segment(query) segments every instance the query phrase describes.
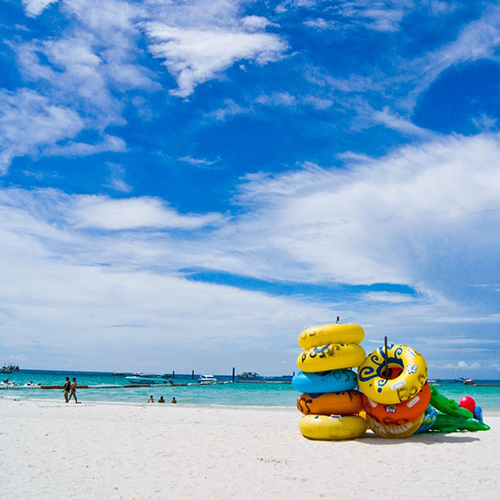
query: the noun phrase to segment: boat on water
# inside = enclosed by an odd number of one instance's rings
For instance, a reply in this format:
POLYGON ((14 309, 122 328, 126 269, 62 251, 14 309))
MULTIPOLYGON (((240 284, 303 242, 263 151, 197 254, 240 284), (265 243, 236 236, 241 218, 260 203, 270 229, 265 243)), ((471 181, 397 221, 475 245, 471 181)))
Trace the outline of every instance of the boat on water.
POLYGON ((441 379, 427 379, 428 383, 435 386, 441 386, 441 379))
POLYGON ((291 383, 292 377, 291 375, 271 376, 262 376, 256 372, 244 372, 237 375, 237 382, 261 382, 284 383, 291 383))
POLYGON ((465 377, 461 377, 460 379, 455 379, 455 381, 464 383, 466 385, 475 385, 475 383, 473 379, 465 377))
POLYGON ((20 371, 19 365, 9 364, 4 364, 2 368, 0 369, 0 373, 11 373, 20 371))
POLYGON ((125 372, 121 372, 118 371, 114 372, 111 374, 114 376, 124 376, 125 374, 125 372))
POLYGON ((22 385, 20 385, 13 381, 8 381, 10 380, 6 379, 1 382, 0 383, 0 390, 10 390, 33 389, 41 389, 41 384, 39 383, 34 383, 30 381, 29 381, 22 385))
POLYGON ((144 385, 159 384, 166 384, 171 382, 172 375, 168 374, 159 374, 161 375, 153 374, 147 374, 139 373, 132 376, 127 376, 126 379, 132 384, 144 385))
POLYGON ((215 378, 214 375, 209 375, 201 374, 198 380, 198 383, 201 385, 205 385, 216 384, 217 382, 216 376, 215 378))
POLYGON ((238 382, 239 381, 264 381, 264 377, 263 377, 256 372, 244 372, 242 373, 237 375, 238 382))

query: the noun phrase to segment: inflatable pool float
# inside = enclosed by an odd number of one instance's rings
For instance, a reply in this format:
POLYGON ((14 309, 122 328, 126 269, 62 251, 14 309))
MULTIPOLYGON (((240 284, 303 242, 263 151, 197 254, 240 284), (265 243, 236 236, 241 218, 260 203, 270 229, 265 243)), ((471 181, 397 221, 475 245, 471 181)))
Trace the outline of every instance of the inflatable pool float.
POLYGON ((378 403, 363 395, 363 406, 366 412, 374 419, 380 423, 391 425, 398 425, 407 423, 414 420, 425 411, 429 404, 431 395, 430 385, 426 383, 418 393, 412 399, 396 404, 388 404, 378 403))
POLYGON ((299 346, 303 349, 309 349, 314 347, 332 344, 359 344, 363 341, 365 334, 363 330, 359 325, 351 324, 325 324, 327 325, 315 326, 308 328, 301 333, 298 340, 299 346))
POLYGON ((385 373, 386 359, 385 348, 381 347, 367 356, 358 371, 358 382, 360 390, 370 399, 379 403, 390 404, 395 404, 412 399, 421 389, 427 380, 427 366, 425 360, 418 352, 411 348, 400 344, 392 344, 387 346, 387 366, 391 369, 399 367, 403 371, 393 379, 388 378, 385 373))
POLYGON ((335 370, 354 367, 358 367, 362 363, 365 358, 365 351, 361 346, 354 344, 330 344, 312 348, 304 351, 298 356, 297 362, 298 368, 304 372, 321 372, 329 370, 335 370))
POLYGON ((346 368, 341 370, 331 370, 323 372, 311 373, 307 373, 299 371, 292 377, 292 387, 299 392, 305 393, 339 392, 357 388, 357 374, 352 370, 346 368))
POLYGON ((430 430, 437 420, 438 416, 437 412, 430 404, 425 411, 423 420, 421 425, 414 434, 418 434, 430 430))
POLYGON ((465 430, 474 432, 475 431, 485 431, 490 430, 490 426, 473 418, 467 419, 462 418, 445 414, 439 413, 436 421, 430 429, 430 432, 435 432, 450 433, 465 430))
POLYGON ((457 417, 465 419, 470 419, 474 417, 473 413, 465 408, 460 407, 457 402, 444 396, 437 390, 435 386, 431 385, 431 398, 430 403, 433 407, 441 412, 451 416, 457 417))
POLYGON ((379 422, 374 419, 368 414, 366 414, 366 420, 369 428, 379 437, 401 439, 409 437, 415 433, 421 425, 424 417, 424 412, 414 420, 410 422, 399 425, 387 425, 379 422))
POLYGON ((362 418, 358 416, 340 416, 306 415, 299 420, 299 428, 304 437, 315 440, 346 440, 360 437, 365 434, 367 427, 366 421, 362 418))
POLYGON ((300 412, 306 415, 310 414, 323 415, 351 415, 356 414, 363 409, 362 395, 359 391, 353 390, 348 391, 323 393, 306 393, 301 395, 297 400, 297 407, 300 412))

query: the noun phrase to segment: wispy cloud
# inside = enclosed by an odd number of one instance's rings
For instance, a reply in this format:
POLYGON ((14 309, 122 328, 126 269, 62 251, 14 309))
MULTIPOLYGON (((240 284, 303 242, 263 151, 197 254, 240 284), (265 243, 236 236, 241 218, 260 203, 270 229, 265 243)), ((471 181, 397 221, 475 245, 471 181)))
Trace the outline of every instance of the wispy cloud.
POLYGON ((287 46, 278 36, 271 34, 219 29, 193 29, 174 27, 157 22, 147 23, 146 29, 148 34, 153 42, 149 49, 155 57, 164 59, 164 64, 177 80, 178 89, 173 89, 169 93, 182 97, 186 97, 193 93, 195 86, 217 77, 236 62, 242 60, 252 60, 259 64, 263 64, 280 59, 287 46))
POLYGON ((58 0, 21 0, 25 8, 27 15, 31 17, 35 17, 39 15, 49 6, 54 3, 58 2, 58 0))
POLYGON ((69 218, 77 228, 92 228, 108 230, 124 230, 148 228, 193 229, 208 225, 218 224, 223 220, 218 214, 197 216, 193 215, 180 215, 158 199, 148 198, 113 199, 100 196, 83 196, 78 198, 69 218))
POLYGON ((61 141, 75 137, 84 127, 84 122, 76 112, 67 107, 58 105, 34 91, 25 89, 17 92, 10 92, 0 89, 0 145, 2 150, 0 154, 0 173, 5 173, 14 157, 28 154, 35 155, 44 147, 53 145, 61 141))
POLYGON ((214 165, 220 161, 220 159, 218 160, 213 161, 205 159, 197 159, 190 156, 186 156, 178 158, 180 161, 185 162, 191 165, 201 168, 210 168, 214 165))

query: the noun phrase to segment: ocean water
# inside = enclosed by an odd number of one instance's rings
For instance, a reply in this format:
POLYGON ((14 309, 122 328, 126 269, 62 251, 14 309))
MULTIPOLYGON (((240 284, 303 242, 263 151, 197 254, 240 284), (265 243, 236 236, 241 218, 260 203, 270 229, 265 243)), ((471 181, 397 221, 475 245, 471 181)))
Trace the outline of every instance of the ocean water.
MULTIPOLYGON (((90 402, 133 403, 146 403, 152 394, 156 402, 161 395, 169 403, 174 396, 179 404, 210 406, 233 406, 294 408, 298 394, 289 383, 229 383, 213 385, 198 385, 198 375, 193 379, 191 375, 175 374, 174 383, 182 383, 193 384, 188 386, 153 385, 149 387, 124 388, 124 385, 131 383, 123 376, 119 376, 108 373, 22 370, 14 373, 0 375, 1 380, 7 379, 21 385, 29 381, 46 385, 63 385, 66 376, 77 379, 78 385, 88 385, 89 389, 77 389, 78 400, 90 402), (118 387, 104 388, 95 386, 112 385, 118 387)), ((0 390, 0 398, 56 400, 64 401, 62 389, 39 390, 35 388, 25 390, 0 390)), ((231 382, 231 376, 225 375, 215 375, 219 382, 231 382)))
MULTIPOLYGON (((156 402, 161 395, 167 403, 175 396, 179 404, 207 406, 229 406, 294 408, 299 394, 289 383, 235 383, 201 386, 197 383, 198 375, 193 380, 191 375, 176 374, 174 382, 193 384, 188 386, 155 385, 148 387, 124 388, 129 383, 124 376, 117 376, 110 373, 24 370, 10 374, 1 374, 0 378, 16 382, 21 385, 29 381, 38 382, 44 385, 63 385, 66 376, 77 379, 78 385, 89 385, 90 389, 77 389, 78 400, 85 402, 102 402, 140 404, 147 402, 151 394, 156 402), (97 386, 110 385, 115 387, 101 388, 97 386)), ((442 380, 437 388, 445 396, 453 399, 458 402, 465 396, 473 397, 476 403, 485 411, 500 412, 500 380, 475 380, 476 384, 496 384, 497 387, 470 386, 453 380, 442 380)), ((64 401, 62 389, 29 390, 0 390, 0 398, 44 400, 53 400, 64 401)), ((219 381, 230 381, 232 377, 225 375, 215 375, 219 381)))

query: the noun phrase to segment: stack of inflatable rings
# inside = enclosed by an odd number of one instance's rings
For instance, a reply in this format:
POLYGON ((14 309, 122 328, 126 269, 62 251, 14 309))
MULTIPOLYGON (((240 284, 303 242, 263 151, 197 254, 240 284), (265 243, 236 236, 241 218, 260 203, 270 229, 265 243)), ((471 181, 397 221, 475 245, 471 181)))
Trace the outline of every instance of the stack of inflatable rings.
POLYGON ((358 367, 365 358, 365 350, 358 345, 364 338, 364 331, 360 326, 352 324, 327 324, 306 329, 299 335, 299 345, 305 350, 298 356, 297 363, 300 370, 293 378, 292 384, 295 389, 303 393, 297 400, 297 408, 304 415, 299 422, 299 428, 305 438, 321 440, 340 440, 357 438, 363 435, 367 428, 366 421, 357 415, 362 409, 362 394, 356 390, 357 384, 356 374, 351 368, 358 367))
POLYGON ((424 358, 416 351, 409 347, 397 344, 387 345, 387 362, 388 374, 385 373, 386 365, 385 347, 381 347, 367 356, 358 370, 358 379, 359 387, 363 394, 363 404, 369 428, 378 436, 386 438, 406 438, 416 433, 422 424, 431 398, 431 391, 427 379, 427 367, 424 358))

